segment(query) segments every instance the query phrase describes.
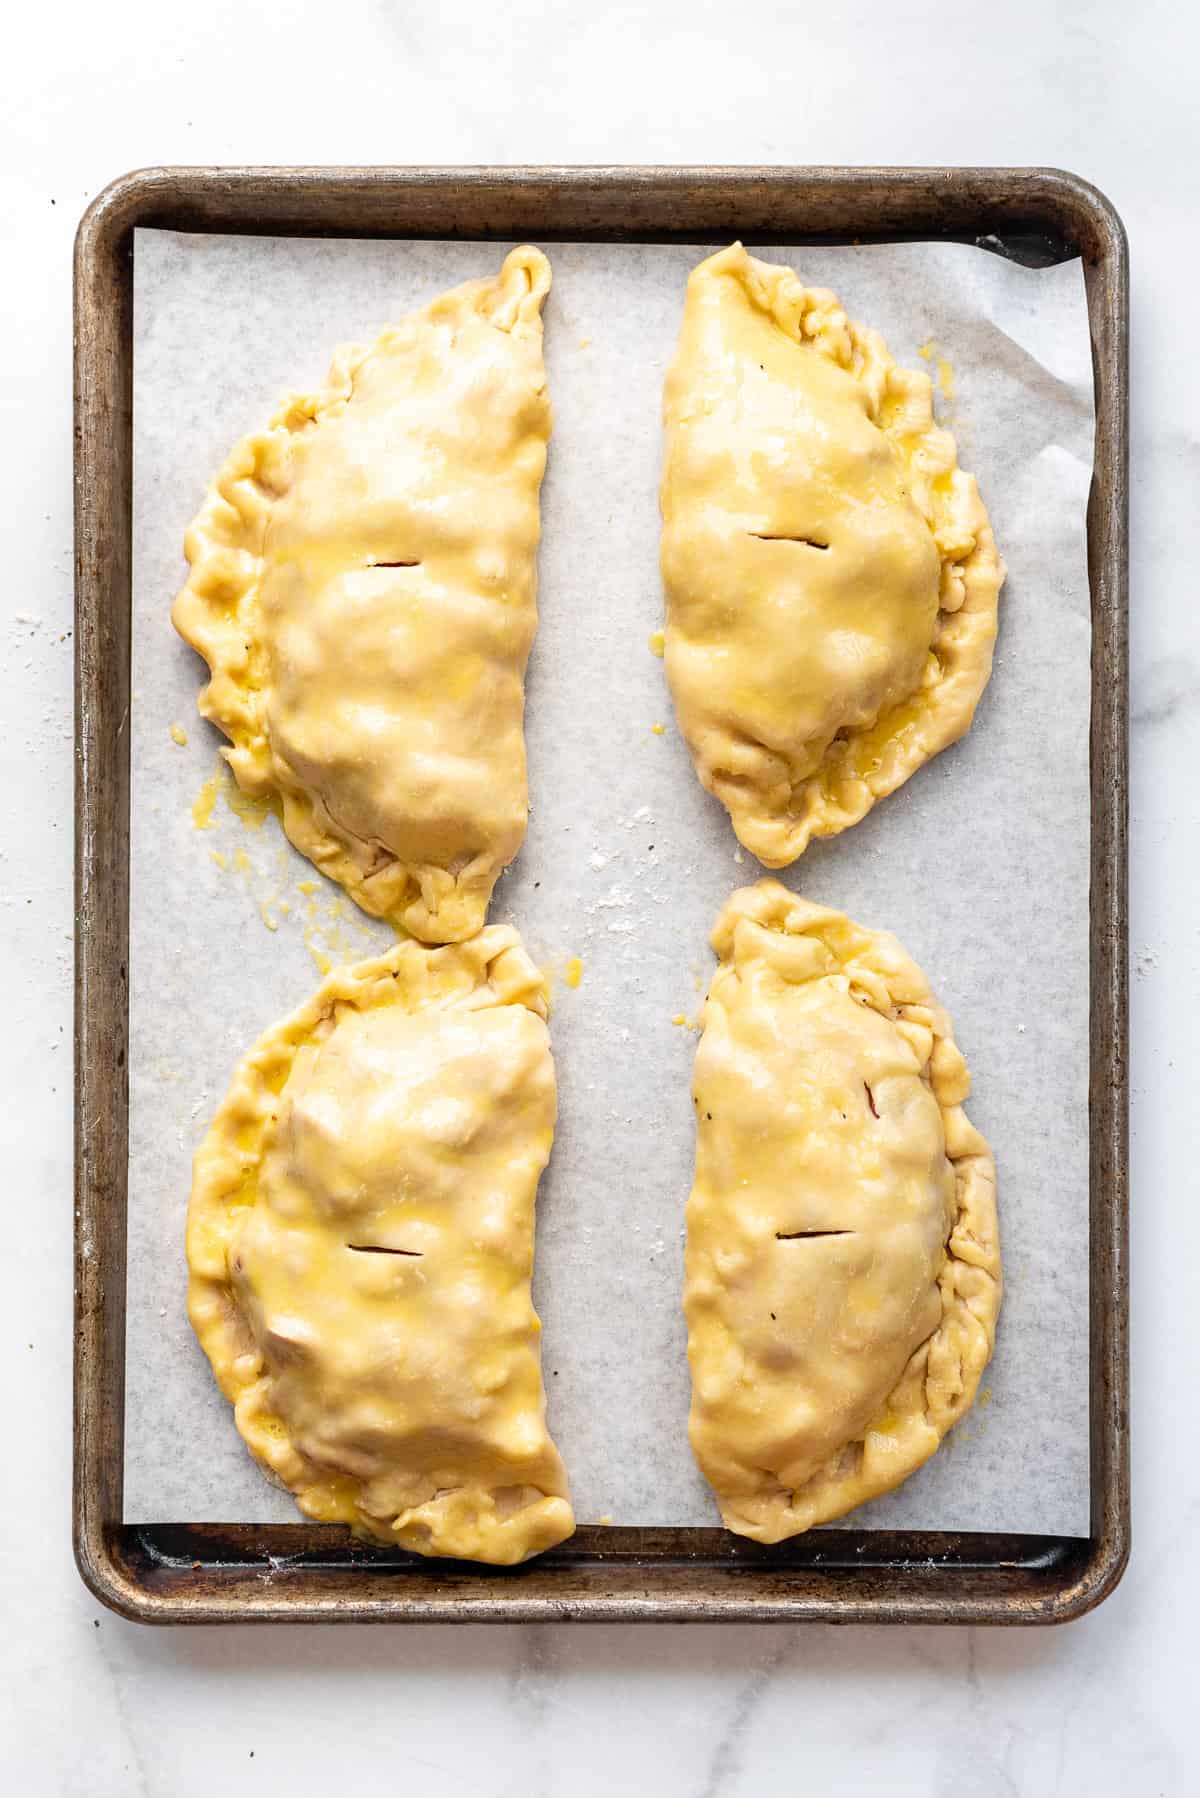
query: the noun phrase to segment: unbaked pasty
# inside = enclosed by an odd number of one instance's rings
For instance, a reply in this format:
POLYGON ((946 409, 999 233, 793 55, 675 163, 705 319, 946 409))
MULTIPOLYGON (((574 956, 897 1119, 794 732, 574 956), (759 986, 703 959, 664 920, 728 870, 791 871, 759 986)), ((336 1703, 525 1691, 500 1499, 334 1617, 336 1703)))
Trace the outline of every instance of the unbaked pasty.
POLYGON ((839 833, 967 730, 990 672, 1003 567, 973 478, 958 468, 954 438, 933 425, 929 377, 897 367, 878 333, 850 323, 832 292, 805 288, 792 270, 756 261, 737 243, 699 265, 690 275, 681 338, 665 384, 662 571, 667 603, 666 669, 679 723, 703 785, 726 805, 739 840, 767 866, 781 867, 800 856, 811 838, 839 833))
POLYGON ((546 1428, 537 1318, 530 1297, 536 1186, 551 1149, 556 1101, 542 980, 510 927, 490 927, 466 943, 432 950, 407 940, 379 959, 335 971, 306 1005, 265 1035, 244 1060, 196 1156, 187 1234, 190 1318, 252 1454, 311 1518, 349 1524, 363 1538, 428 1554, 514 1564, 565 1539, 575 1528, 564 1469, 546 1428))
POLYGON ((245 791, 278 800, 288 838, 365 909, 429 941, 462 940, 481 928, 497 876, 521 847, 527 816, 523 677, 535 630, 539 495, 551 419, 542 354, 541 307, 550 284, 549 263, 539 251, 525 246, 510 253, 497 277, 461 285, 385 331, 372 346, 339 349, 324 389, 286 402, 267 430, 242 440, 227 460, 185 537, 191 578, 174 604, 174 624, 212 670, 199 707, 233 741, 227 759, 245 791))
POLYGON ((896 1486, 933 1454, 946 1431, 970 1406, 992 1349, 1001 1289, 993 1160, 987 1144, 960 1109, 970 1083, 947 1016, 898 942, 765 881, 732 894, 711 939, 720 960, 705 1006, 693 1088, 697 1127, 695 1183, 688 1203, 685 1298, 692 1383, 690 1442, 730 1530, 768 1544, 804 1531, 896 1486))

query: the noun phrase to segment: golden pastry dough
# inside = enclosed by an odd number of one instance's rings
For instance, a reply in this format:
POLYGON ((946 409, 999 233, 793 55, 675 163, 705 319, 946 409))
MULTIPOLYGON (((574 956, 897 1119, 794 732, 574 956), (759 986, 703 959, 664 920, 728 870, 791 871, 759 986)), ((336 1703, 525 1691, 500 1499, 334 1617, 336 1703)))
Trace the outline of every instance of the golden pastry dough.
POLYGON ((702 263, 690 276, 681 338, 665 384, 666 451, 661 562, 667 602, 666 667, 678 719, 703 785, 726 805, 739 840, 768 867, 792 863, 812 839, 842 831, 967 729, 990 673, 1003 568, 974 479, 958 468, 953 436, 933 426, 929 375, 898 368, 878 334, 849 322, 832 292, 804 288, 793 271, 754 260, 737 244, 702 263))
POLYGON ((1001 1288, 993 1160, 987 1144, 960 1109, 970 1083, 947 1016, 898 942, 764 880, 731 896, 712 934, 720 962, 707 998, 694 1075, 697 1140, 695 1183, 688 1203, 685 1299, 693 1389, 689 1438, 730 1530, 768 1544, 804 1531, 896 1486, 933 1454, 945 1432, 969 1408, 992 1349, 1001 1288))
POLYGON ((433 950, 405 941, 384 957, 332 973, 309 1003, 264 1036, 243 1062, 196 1158, 187 1234, 190 1318, 252 1454, 313 1519, 348 1523, 363 1537, 419 1552, 512 1565, 565 1539, 575 1528, 563 1465, 546 1429, 537 1319, 530 1296, 536 1186, 551 1149, 556 1104, 543 983, 511 928, 489 927, 467 943, 433 950))
POLYGON ((191 576, 175 603, 173 622, 212 670, 199 709, 230 737, 229 764, 246 792, 278 800, 289 839, 369 913, 397 921, 425 941, 460 941, 480 929, 497 876, 521 847, 527 818, 523 675, 535 631, 539 496, 551 419, 542 354, 541 307, 551 281, 543 254, 526 246, 509 254, 498 277, 462 285, 384 332, 372 347, 341 348, 322 391, 286 402, 265 432, 248 437, 234 449, 185 537, 191 576))

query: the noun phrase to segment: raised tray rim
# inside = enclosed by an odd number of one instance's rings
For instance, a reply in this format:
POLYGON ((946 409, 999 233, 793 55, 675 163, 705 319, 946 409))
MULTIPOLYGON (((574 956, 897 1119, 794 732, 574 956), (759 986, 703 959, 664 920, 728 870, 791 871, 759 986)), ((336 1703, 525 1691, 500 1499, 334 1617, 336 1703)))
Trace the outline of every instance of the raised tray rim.
POLYGON ((1040 168, 602 167, 145 168, 114 180, 83 214, 75 250, 76 909, 75 1302, 73 1536, 80 1576, 102 1603, 138 1622, 746 1620, 1047 1624, 1079 1617, 1115 1589, 1129 1557, 1127 1012, 1128 514, 1128 247, 1122 222, 1106 196, 1071 172, 1040 168), (132 231, 153 226, 191 231, 354 236, 707 240, 736 233, 759 243, 942 238, 979 243, 1036 263, 1081 255, 1087 289, 1096 395, 1096 453, 1087 524, 1092 607, 1090 1220, 1091 1528, 1086 1538, 831 1530, 764 1552, 715 1530, 582 1529, 562 1549, 514 1571, 364 1552, 343 1531, 315 1526, 126 1525, 122 1520, 127 1122, 129 707, 132 412, 132 231))

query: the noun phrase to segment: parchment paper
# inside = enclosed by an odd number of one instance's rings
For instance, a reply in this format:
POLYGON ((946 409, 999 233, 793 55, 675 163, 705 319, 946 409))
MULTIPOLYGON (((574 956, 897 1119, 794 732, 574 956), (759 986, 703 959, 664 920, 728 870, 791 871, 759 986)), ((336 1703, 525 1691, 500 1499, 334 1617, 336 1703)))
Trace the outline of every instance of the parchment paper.
MULTIPOLYGON (((1086 1532, 1088 1521, 1087 1177, 1089 609, 1083 521, 1092 459, 1092 384, 1080 265, 1030 272, 970 246, 925 245, 761 252, 830 287, 909 364, 925 345, 965 465, 977 473, 1008 568, 995 673, 970 734, 839 839, 812 847, 782 879, 811 897, 898 933, 949 1008, 975 1080, 970 1112, 997 1155, 1007 1293, 981 1402, 920 1474, 858 1516, 869 1526, 1086 1532)), ((527 721, 532 815, 524 851, 496 890, 491 919, 516 923, 533 953, 557 969, 582 956, 579 990, 557 983, 552 1029, 561 1099, 556 1144, 539 1196, 535 1299, 542 1318, 551 1425, 569 1469, 579 1520, 651 1525, 718 1521, 685 1439, 688 1385, 680 1305, 683 1209, 692 1170, 691 1030, 712 965, 707 935, 728 892, 761 872, 694 777, 648 637, 662 623, 657 558, 661 380, 677 334, 686 272, 711 246, 555 246, 545 344, 556 422, 543 498, 539 633, 529 673, 527 721)), ((171 630, 168 607, 183 579, 182 532, 235 439, 265 422, 284 392, 317 384, 338 341, 362 339, 454 282, 497 269, 504 247, 480 244, 231 239, 140 231, 136 243, 130 1206, 125 1508, 127 1520, 294 1520, 297 1512, 251 1463, 186 1320, 183 1236, 192 1154, 242 1052, 318 984, 311 950, 354 959, 391 941, 287 847, 275 821, 239 818, 219 793, 204 829, 218 737, 194 712, 203 667, 171 630)))

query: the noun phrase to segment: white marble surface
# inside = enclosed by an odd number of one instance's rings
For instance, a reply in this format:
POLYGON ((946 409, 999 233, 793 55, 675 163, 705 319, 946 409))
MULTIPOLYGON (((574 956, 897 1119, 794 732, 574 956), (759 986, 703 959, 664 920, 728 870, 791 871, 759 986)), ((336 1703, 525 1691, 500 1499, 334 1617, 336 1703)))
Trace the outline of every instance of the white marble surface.
POLYGON ((8 1278, 0 1318, 7 1443, 0 1461, 0 1770, 13 1793, 177 1797, 257 1790, 592 1795, 646 1791, 672 1798, 758 1793, 1188 1794, 1200 1779, 1193 1714, 1200 1454, 1191 1420, 1199 1364, 1192 1287, 1200 1256, 1193 1167, 1200 1149, 1193 1029, 1200 937, 1192 895, 1198 867, 1192 772, 1200 745, 1200 651, 1193 594, 1200 551, 1200 373, 1190 344, 1200 135, 1191 83, 1200 29, 1178 0, 1015 0, 796 8, 754 0, 719 9, 702 0, 633 6, 315 3, 259 9, 225 0, 184 10, 117 0, 107 8, 27 7, 7 21, 0 194, 4 231, 4 594, 0 604, 0 1082, 8 1278), (70 244, 79 211, 111 175, 136 164, 178 161, 758 161, 1060 163, 1099 182, 1123 212, 1132 237, 1135 301, 1132 792, 1135 1558, 1122 1588, 1091 1618, 1056 1634, 786 1629, 147 1632, 103 1614, 78 1583, 69 1553, 71 777, 70 244))

